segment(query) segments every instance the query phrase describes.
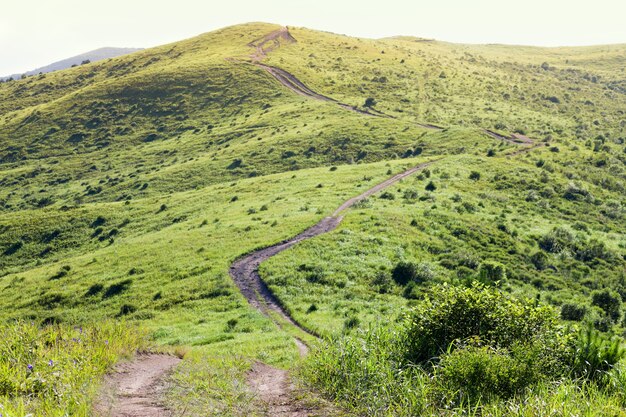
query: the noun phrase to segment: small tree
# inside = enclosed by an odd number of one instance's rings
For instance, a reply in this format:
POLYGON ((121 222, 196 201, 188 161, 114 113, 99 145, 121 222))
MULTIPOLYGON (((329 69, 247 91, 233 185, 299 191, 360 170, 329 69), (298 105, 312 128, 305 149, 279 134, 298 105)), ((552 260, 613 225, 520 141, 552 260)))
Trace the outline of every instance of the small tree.
POLYGON ((368 97, 365 101, 364 106, 368 108, 374 107, 377 103, 375 99, 370 97, 368 97))
POLYGON ((425 190, 428 191, 432 192, 436 190, 437 188, 433 181, 431 181, 425 186, 425 190))
POLYGON ((480 172, 476 171, 472 171, 469 176, 469 179, 476 181, 478 181, 481 177, 481 176, 480 172))

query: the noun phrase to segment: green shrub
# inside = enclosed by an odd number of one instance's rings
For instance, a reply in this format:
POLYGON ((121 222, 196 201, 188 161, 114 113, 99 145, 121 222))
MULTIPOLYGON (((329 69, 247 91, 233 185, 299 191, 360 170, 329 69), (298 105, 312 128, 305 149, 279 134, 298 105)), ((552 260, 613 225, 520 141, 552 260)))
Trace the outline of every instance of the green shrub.
POLYGON ((137 307, 131 304, 123 304, 120 308, 120 310, 118 314, 119 317, 131 314, 137 311, 137 307))
POLYGON ((425 190, 428 191, 432 192, 436 190, 437 188, 433 181, 431 181, 425 186, 425 190))
POLYGON ((566 249, 570 248, 575 244, 575 239, 571 232, 566 229, 562 227, 557 227, 547 234, 541 237, 538 242, 540 248, 550 253, 559 253, 566 249))
POLYGON ((443 356, 437 371, 437 383, 444 388, 446 397, 450 399, 457 398, 459 403, 468 402, 474 403, 478 401, 487 402, 495 398, 509 398, 520 393, 527 387, 537 382, 541 377, 536 366, 529 361, 523 361, 511 355, 508 351, 496 349, 486 346, 471 346, 455 350, 451 353, 443 356))
POLYGON ((531 301, 520 301, 505 295, 497 290, 475 283, 471 288, 440 285, 434 288, 431 295, 422 301, 408 317, 406 325, 406 359, 413 363, 423 364, 436 359, 454 343, 472 338, 476 338, 495 348, 507 348, 520 343, 544 346, 546 366, 554 367, 564 360, 560 355, 567 355, 566 351, 558 353, 550 350, 563 342, 555 311, 549 307, 537 306, 531 301))
POLYGON ((103 295, 103 298, 109 298, 117 295, 120 294, 126 290, 130 287, 133 281, 132 279, 127 279, 113 284, 109 286, 103 295))
POLYGON ((421 283, 430 280, 434 278, 434 273, 430 265, 423 263, 418 264, 411 262, 400 261, 392 270, 392 277, 394 281, 400 285, 406 285, 411 282, 421 283))
POLYGON ((548 266, 548 262, 549 260, 547 255, 542 251, 538 251, 531 255, 530 260, 536 269, 540 271, 545 270, 548 266))
POLYGON ((377 290, 381 294, 389 293, 392 289, 393 285, 393 281, 390 275, 387 271, 379 271, 372 280, 372 284, 377 290))
POLYGON ((582 321, 586 314, 587 309, 584 305, 580 305, 573 303, 566 303, 561 306, 561 310, 560 314, 562 319, 565 320, 578 321, 582 321))
POLYGON ((605 243, 596 239, 592 239, 587 242, 581 243, 576 247, 574 255, 576 259, 585 262, 590 262, 596 259, 600 259, 608 261, 611 261, 614 256, 612 252, 607 248, 605 243))
POLYGON ((613 290, 609 289, 599 290, 593 291, 591 295, 592 299, 592 305, 600 307, 610 319, 614 322, 618 320, 621 314, 621 310, 622 300, 620 294, 613 290))
POLYGON ((384 199, 391 200, 395 200, 395 196, 392 192, 386 191, 382 193, 379 198, 384 199))
POLYGON ((376 101, 374 98, 370 97, 369 97, 365 100, 364 107, 373 107, 376 105, 376 101))
POLYGON ((500 281, 506 280, 506 267, 502 264, 498 262, 492 261, 484 261, 480 264, 478 273, 480 278, 481 282, 486 283, 494 283, 500 281))
POLYGON ((623 346, 620 338, 615 337, 611 338, 596 331, 590 327, 581 330, 578 336, 576 348, 572 366, 575 375, 586 378, 596 380, 604 378, 609 371, 626 355, 626 351, 623 346))

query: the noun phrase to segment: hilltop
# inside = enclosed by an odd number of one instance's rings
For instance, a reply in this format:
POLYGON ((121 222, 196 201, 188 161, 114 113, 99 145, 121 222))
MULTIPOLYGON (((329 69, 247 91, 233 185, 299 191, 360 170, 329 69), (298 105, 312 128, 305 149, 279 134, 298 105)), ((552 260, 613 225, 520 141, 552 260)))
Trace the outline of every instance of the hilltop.
MULTIPOLYGON (((532 298, 573 327, 587 323, 609 336, 624 332, 621 313, 626 295, 626 239, 624 231, 626 168, 626 45, 573 48, 541 48, 494 45, 464 45, 407 37, 367 40, 300 28, 253 23, 229 27, 190 39, 68 69, 0 84, 0 317, 6 324, 15 319, 70 326, 111 320, 142 328, 155 346, 187 353, 164 397, 171 408, 196 415, 228 415, 237 398, 254 398, 246 378, 256 362, 289 369, 299 360, 299 346, 317 344, 315 337, 353 337, 371 326, 394 323, 427 297, 442 293, 441 285, 461 287, 477 281, 517 298, 532 298), (322 225, 292 247, 290 239, 318 223, 322 225), (605 291, 614 302, 610 308, 594 296, 605 291), (253 288, 254 254, 263 255, 253 288), (256 251, 283 242, 279 250, 256 251), (252 262, 230 269, 236 259, 252 262)), ((341 398, 326 396, 361 413, 355 392, 341 398)), ((59 410, 67 410, 73 402, 65 398, 48 400, 59 410)), ((242 413, 259 412, 254 399, 242 413)), ((85 394, 86 404, 93 400, 93 390, 85 394)))

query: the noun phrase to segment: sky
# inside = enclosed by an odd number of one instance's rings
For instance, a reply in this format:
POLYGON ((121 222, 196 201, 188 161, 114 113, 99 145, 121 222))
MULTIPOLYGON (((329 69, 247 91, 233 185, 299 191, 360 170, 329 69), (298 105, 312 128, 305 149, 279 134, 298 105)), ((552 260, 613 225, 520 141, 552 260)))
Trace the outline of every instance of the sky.
POLYGON ((122 47, 151 47, 187 38, 226 26, 253 21, 259 21, 305 27, 361 37, 376 38, 398 35, 411 35, 453 42, 474 43, 497 43, 545 46, 565 46, 626 43, 626 0, 620 0, 314 0, 169 0, 31 0, 27 1, 9 0, 0 7, 0 76, 31 70, 65 58, 105 46, 122 47))

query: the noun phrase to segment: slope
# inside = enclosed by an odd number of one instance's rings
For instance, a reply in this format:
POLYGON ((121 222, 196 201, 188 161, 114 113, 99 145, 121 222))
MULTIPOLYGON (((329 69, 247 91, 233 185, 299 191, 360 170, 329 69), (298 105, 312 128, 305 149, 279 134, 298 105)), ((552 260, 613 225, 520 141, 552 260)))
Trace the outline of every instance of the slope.
MULTIPOLYGON (((307 328, 325 336, 351 331, 380 319, 393 320, 440 281, 458 285, 476 274, 482 262, 501 262, 508 273, 502 287, 515 294, 537 297, 556 308, 572 300, 588 308, 586 318, 600 322, 606 317, 590 303, 591 291, 607 286, 623 293, 624 242, 624 98, 619 70, 597 62, 603 48, 559 51, 511 47, 455 45, 404 38, 377 40, 354 39, 316 31, 257 23, 227 28, 192 39, 114 59, 0 85, 0 317, 7 321, 19 318, 46 322, 93 323, 108 317, 141 324, 158 346, 189 346, 190 354, 171 378, 178 381, 168 399, 174 408, 193 396, 197 416, 224 405, 239 394, 254 360, 289 368, 299 356, 292 336, 304 337, 271 312, 268 318, 250 306, 228 274, 231 263, 244 255, 289 239, 333 213, 343 202, 420 163, 443 158, 422 172, 352 206, 336 230, 307 240, 260 265, 259 274, 288 314, 307 328), (401 261, 419 264, 426 278, 409 289, 394 285, 388 274, 401 261), (219 400, 202 390, 220 392, 219 400)), ((609 63, 621 62, 623 46, 614 46, 606 58, 609 63)))

